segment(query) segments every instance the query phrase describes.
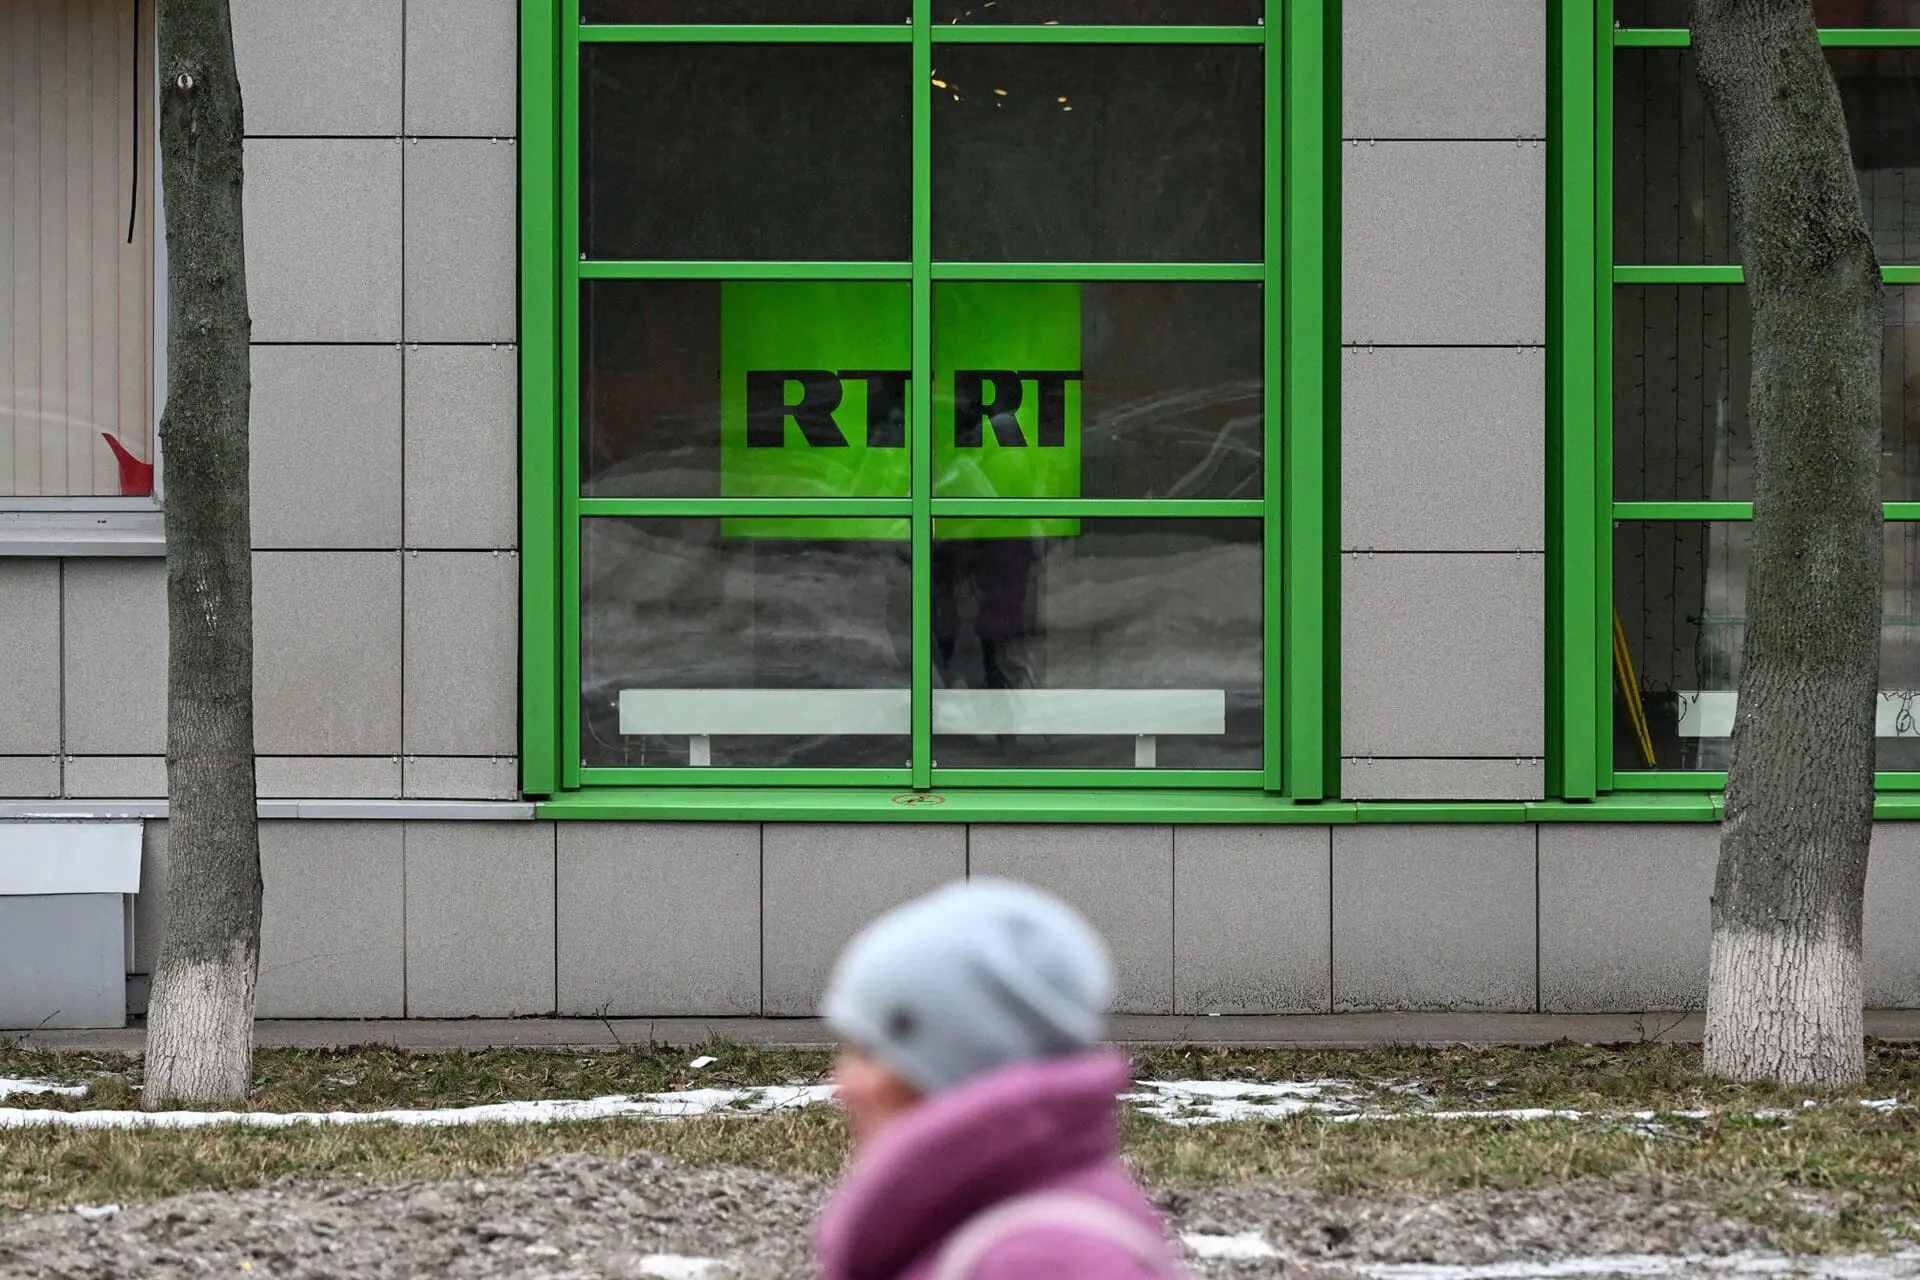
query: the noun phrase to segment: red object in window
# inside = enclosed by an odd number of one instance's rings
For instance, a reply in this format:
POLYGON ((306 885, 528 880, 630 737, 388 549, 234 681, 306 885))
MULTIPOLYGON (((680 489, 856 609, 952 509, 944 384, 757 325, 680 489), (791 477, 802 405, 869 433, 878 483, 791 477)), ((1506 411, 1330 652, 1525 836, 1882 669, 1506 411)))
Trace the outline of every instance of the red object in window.
POLYGON ((118 462, 122 496, 150 496, 153 491, 154 464, 136 459, 112 434, 102 432, 103 436, 118 462))

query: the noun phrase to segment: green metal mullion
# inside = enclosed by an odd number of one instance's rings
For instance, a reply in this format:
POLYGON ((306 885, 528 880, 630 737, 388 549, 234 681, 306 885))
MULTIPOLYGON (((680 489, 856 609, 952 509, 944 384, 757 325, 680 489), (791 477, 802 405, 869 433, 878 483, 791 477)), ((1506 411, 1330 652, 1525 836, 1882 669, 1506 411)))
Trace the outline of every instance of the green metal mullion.
POLYGON ((559 419, 561 520, 560 525, 561 635, 561 778, 564 788, 580 786, 581 752, 581 646, 580 515, 581 483, 580 326, 581 320, 579 187, 580 49, 579 0, 563 0, 560 39, 560 258, 562 278, 560 301, 561 355, 559 365, 561 414, 559 419))
POLYGON ((1689 29, 1679 28, 1616 29, 1612 33, 1612 42, 1615 47, 1665 48, 1683 48, 1691 45, 1691 33, 1689 29))
POLYGON ((1752 502, 1712 500, 1708 501, 1620 501, 1611 504, 1611 519, 1616 520, 1659 521, 1750 521, 1753 517, 1752 502))
POLYGON ((1118 44, 1128 45, 1261 44, 1265 35, 1263 27, 1221 26, 1118 26, 1010 25, 941 25, 932 28, 931 39, 938 44, 1118 44))
POLYGON ((555 349, 560 291, 561 253, 556 223, 559 201, 559 121, 557 11, 551 0, 521 0, 520 27, 521 331, 521 558, 522 588, 521 789, 526 794, 548 795, 560 790, 560 543, 557 426, 560 367, 555 349))
POLYGON ((1584 801, 1598 794, 1602 728, 1596 672, 1604 566, 1600 518, 1602 388, 1600 316, 1601 208, 1595 33, 1599 19, 1594 0, 1570 0, 1553 14, 1557 79, 1550 136, 1556 139, 1551 196, 1558 245, 1554 321, 1557 331, 1548 348, 1555 375, 1549 379, 1557 428, 1553 503, 1558 512, 1552 586, 1557 605, 1547 687, 1557 691, 1549 753, 1557 797, 1584 801))
POLYGON ((1113 518, 1218 518, 1260 519, 1267 511, 1262 500, 1198 500, 1042 498, 1038 499, 993 498, 935 498, 931 507, 935 519, 956 517, 1028 519, 1046 517, 1113 518))
POLYGON ((1287 545, 1283 516, 1288 470, 1284 446, 1287 373, 1282 344, 1287 329, 1286 276, 1281 265, 1287 233, 1285 214, 1285 101, 1287 82, 1284 0, 1268 0, 1264 7, 1268 38, 1264 50, 1263 276, 1262 493, 1264 508, 1262 571, 1263 674, 1262 785, 1268 792, 1283 792, 1286 782, 1285 756, 1287 692, 1283 683, 1287 637, 1284 570, 1287 545))
POLYGON ((1636 771, 1621 770, 1616 773, 1613 787, 1617 791, 1673 792, 1715 792, 1724 790, 1726 775, 1724 771, 1668 771, 1664 770, 1636 771))
POLYGON ((1741 285, 1744 279, 1742 266, 1734 264, 1651 265, 1615 265, 1611 271, 1612 281, 1617 284, 1665 285, 1741 285))
POLYGON ((931 580, 933 453, 932 140, 933 0, 912 0, 912 113, 913 135, 912 196, 912 347, 910 382, 911 606, 911 726, 910 785, 918 791, 932 789, 932 655, 931 580))
POLYGON ((887 262, 621 261, 587 260, 577 265, 581 279, 744 280, 861 280, 881 281, 910 280, 912 264, 887 262))
POLYGON ((932 278, 937 281, 1212 282, 1259 282, 1266 277, 1262 263, 1041 263, 945 262, 932 265, 932 278))
MULTIPOLYGON (((1331 713, 1328 673, 1339 625, 1337 577, 1328 571, 1328 525, 1337 506, 1337 469, 1328 466, 1328 441, 1336 415, 1337 308, 1335 252, 1327 242, 1328 228, 1338 226, 1338 169, 1329 163, 1328 122, 1338 120, 1335 46, 1340 24, 1321 3, 1268 1, 1268 28, 1281 28, 1281 73, 1277 81, 1269 74, 1266 128, 1281 135, 1278 151, 1269 137, 1268 158, 1279 157, 1283 179, 1283 303, 1284 414, 1281 560, 1266 569, 1270 599, 1282 602, 1283 643, 1266 659, 1281 671, 1281 770, 1277 780, 1268 761, 1268 780, 1296 799, 1319 799, 1337 792, 1337 715, 1331 713)), ((1268 708, 1268 741, 1277 729, 1268 708)))
POLYGON ((619 24, 589 25, 578 28, 581 43, 799 44, 816 43, 906 43, 913 37, 908 27, 841 24, 747 24, 733 25, 716 23, 641 25, 619 24))
POLYGON ((1259 770, 1176 770, 1115 768, 1110 770, 985 769, 934 769, 932 779, 934 787, 984 787, 1018 789, 1054 788, 1139 789, 1259 789, 1265 775, 1259 770))
POLYGON ((578 502, 579 515, 586 518, 604 517, 627 518, 687 518, 764 517, 799 518, 903 518, 911 516, 913 506, 908 498, 586 498, 578 502))
MULTIPOLYGON (((1661 265, 1630 264, 1613 266, 1611 273, 1614 284, 1671 285, 1713 285, 1740 286, 1744 284, 1744 268, 1736 264, 1661 265)), ((1920 265, 1882 266, 1883 282, 1892 285, 1907 285, 1920 284, 1920 265)))
POLYGON ((1920 46, 1920 28, 1831 28, 1820 31, 1820 43, 1826 47, 1906 48, 1920 46))
POLYGON ((669 766, 665 767, 592 767, 581 770, 585 784, 599 786, 659 786, 682 787, 746 786, 792 787, 854 786, 910 787, 911 771, 903 769, 801 769, 770 767, 724 767, 718 768, 669 766))
POLYGON ((1891 522, 1920 520, 1920 502, 1908 501, 1896 501, 1883 503, 1883 520, 1891 522))
POLYGON ((1590 260, 1590 322, 1585 349, 1591 353, 1592 447, 1582 457, 1591 470, 1588 505, 1592 574, 1588 596, 1592 604, 1581 633, 1584 650, 1583 708, 1590 721, 1582 726, 1582 742, 1592 744, 1588 767, 1594 788, 1601 793, 1611 788, 1613 779, 1613 717, 1611 713, 1613 682, 1613 543, 1611 515, 1613 476, 1613 290, 1606 285, 1608 267, 1613 262, 1613 178, 1614 52, 1604 35, 1613 29, 1615 0, 1592 0, 1592 25, 1584 42, 1591 64, 1593 113, 1585 122, 1588 140, 1585 158, 1591 177, 1592 254, 1590 260))

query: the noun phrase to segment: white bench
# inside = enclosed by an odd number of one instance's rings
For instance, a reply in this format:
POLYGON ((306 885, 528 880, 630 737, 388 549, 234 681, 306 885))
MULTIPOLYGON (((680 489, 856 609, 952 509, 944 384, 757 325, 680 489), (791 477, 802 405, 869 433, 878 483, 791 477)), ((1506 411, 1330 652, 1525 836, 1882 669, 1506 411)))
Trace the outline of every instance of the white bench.
MULTIPOLYGON (((711 764, 711 738, 718 736, 907 736, 911 731, 911 695, 907 689, 806 690, 705 689, 629 690, 619 693, 619 722, 622 735, 689 737, 691 766, 703 767, 711 764)), ((932 694, 932 730, 939 735, 1008 736, 1126 736, 1135 739, 1135 768, 1157 767, 1157 737, 1171 735, 1224 735, 1226 695, 1223 690, 935 690, 932 694)))

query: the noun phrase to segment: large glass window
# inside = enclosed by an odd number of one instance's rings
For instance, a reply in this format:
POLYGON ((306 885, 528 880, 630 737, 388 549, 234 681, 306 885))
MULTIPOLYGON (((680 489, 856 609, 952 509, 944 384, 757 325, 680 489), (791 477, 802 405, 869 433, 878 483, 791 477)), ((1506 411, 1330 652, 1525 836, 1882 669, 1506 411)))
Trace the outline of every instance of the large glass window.
POLYGON ((898 787, 1065 785, 1276 788, 1276 559, 1277 339, 1279 4, 1261 0, 794 0, 565 0, 558 13, 557 362, 560 785, 828 783, 898 787))
MULTIPOLYGON (((1740 669, 1753 486, 1753 444, 1749 422, 1750 324, 1721 148, 1697 82, 1685 0, 1602 0, 1594 17, 1602 36, 1598 73, 1611 79, 1611 116, 1598 122, 1610 145, 1610 208, 1598 226, 1603 316, 1598 374, 1601 511, 1612 531, 1591 546, 1605 596, 1595 626, 1608 694, 1596 708, 1598 782, 1622 790, 1718 786, 1728 761, 1740 669)), ((1907 0, 1818 0, 1823 43, 1845 106, 1863 206, 1888 278, 1883 373, 1883 491, 1886 519, 1879 765, 1883 775, 1920 772, 1920 726, 1913 709, 1920 668, 1920 361, 1920 4, 1907 0)))

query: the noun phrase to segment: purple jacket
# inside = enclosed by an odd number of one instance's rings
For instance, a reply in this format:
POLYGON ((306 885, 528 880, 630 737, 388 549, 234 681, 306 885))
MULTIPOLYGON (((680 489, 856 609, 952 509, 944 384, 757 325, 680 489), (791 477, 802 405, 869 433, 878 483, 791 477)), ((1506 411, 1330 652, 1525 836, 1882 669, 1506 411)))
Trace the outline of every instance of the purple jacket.
MULTIPOLYGON (((1115 1097, 1129 1082, 1128 1064, 1119 1054, 1103 1053, 1009 1067, 940 1095, 895 1121, 858 1158, 823 1213, 815 1237, 825 1280, 926 1280, 944 1242, 970 1219, 1007 1200, 1041 1191, 1067 1191, 1097 1198, 1156 1231, 1165 1230, 1158 1214, 1119 1159, 1120 1135, 1115 1097)), ((1116 1244, 1074 1228, 1029 1226, 1004 1238, 982 1256, 970 1280, 1168 1280, 1164 1275, 1116 1244)))

